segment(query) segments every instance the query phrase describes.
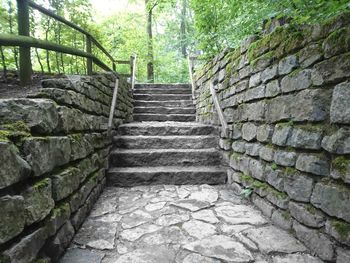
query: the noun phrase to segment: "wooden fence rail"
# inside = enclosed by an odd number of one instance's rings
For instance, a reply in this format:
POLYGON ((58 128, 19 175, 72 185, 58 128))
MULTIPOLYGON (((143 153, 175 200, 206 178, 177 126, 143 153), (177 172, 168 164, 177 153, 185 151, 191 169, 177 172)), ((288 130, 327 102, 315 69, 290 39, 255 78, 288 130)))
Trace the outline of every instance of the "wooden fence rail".
POLYGON ((87 64, 87 74, 92 76, 93 70, 93 63, 104 70, 116 73, 116 64, 130 64, 130 77, 133 73, 132 69, 133 67, 133 57, 128 61, 115 60, 109 52, 88 32, 71 22, 62 17, 55 14, 51 11, 44 8, 29 0, 17 0, 18 24, 18 35, 6 34, 0 34, 0 46, 19 46, 19 71, 20 83, 24 86, 31 83, 32 68, 31 57, 31 48, 39 48, 77 56, 86 58, 87 64), (37 39, 30 36, 29 8, 32 8, 60 22, 85 35, 86 41, 86 45, 85 50, 82 50, 54 43, 49 41, 37 39), (112 68, 95 56, 93 54, 93 47, 95 47, 101 51, 110 61, 112 65, 112 68))

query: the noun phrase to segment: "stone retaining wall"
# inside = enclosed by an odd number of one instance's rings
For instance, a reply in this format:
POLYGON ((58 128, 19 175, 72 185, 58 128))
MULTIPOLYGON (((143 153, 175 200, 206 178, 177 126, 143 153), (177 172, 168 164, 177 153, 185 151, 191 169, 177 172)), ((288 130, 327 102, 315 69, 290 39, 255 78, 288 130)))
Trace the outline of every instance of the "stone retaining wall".
MULTIPOLYGON (((0 262, 30 263, 40 258, 51 258, 53 263, 60 257, 96 201, 106 182, 105 173, 112 136, 107 136, 107 126, 115 79, 114 75, 104 74, 91 77, 80 77, 74 80, 62 79, 46 80, 42 82, 42 88, 24 98, 8 99, 0 99, 0 246, 0 262)), ((132 118, 132 96, 129 90, 131 86, 121 78, 114 122, 114 127, 132 118)))
POLYGON ((237 49, 223 52, 196 73, 197 120, 207 123, 219 124, 209 91, 209 83, 214 82, 224 114, 231 129, 230 138, 221 138, 221 146, 229 163, 228 182, 239 193, 245 188, 248 195, 253 190, 250 196, 254 204, 258 207, 279 226, 292 232, 315 253, 325 261, 341 263, 350 262, 350 37, 350 13, 346 13, 333 20, 311 26, 285 26, 276 28, 273 32, 259 38, 255 36, 250 37, 237 49))

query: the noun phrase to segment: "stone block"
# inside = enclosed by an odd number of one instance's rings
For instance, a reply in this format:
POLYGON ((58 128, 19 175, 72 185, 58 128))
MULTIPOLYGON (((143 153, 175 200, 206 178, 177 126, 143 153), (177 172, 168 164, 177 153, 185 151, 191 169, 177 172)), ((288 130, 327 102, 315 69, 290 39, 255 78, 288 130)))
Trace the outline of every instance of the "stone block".
POLYGON ((58 106, 58 115, 59 117, 57 129, 60 132, 69 133, 74 132, 78 132, 91 129, 91 124, 88 123, 88 115, 77 109, 69 108, 64 106, 60 106, 59 108, 58 106), (70 121, 74 119, 74 122, 70 121))
POLYGON ((1 123, 13 123, 17 121, 23 121, 33 132, 42 134, 46 134, 50 133, 55 130, 58 123, 58 115, 57 110, 55 104, 52 100, 42 99, 0 99, 0 117, 1 123))
POLYGON ((66 197, 67 197, 75 190, 79 187, 80 181, 80 170, 76 168, 71 167, 58 174, 52 176, 52 194, 55 201, 57 201, 61 200, 66 197))
POLYGON ((284 176, 282 171, 280 170, 273 170, 270 166, 266 166, 265 171, 265 173, 266 181, 275 188, 280 191, 284 191, 284 176))
POLYGON ((221 149, 226 151, 231 149, 231 141, 230 139, 226 139, 220 138, 219 141, 219 145, 220 149, 221 149))
POLYGON ((242 127, 242 135, 243 139, 247 141, 251 141, 255 139, 256 137, 257 131, 257 127, 252 123, 244 123, 242 127))
POLYGON ((289 200, 290 200, 288 196, 283 192, 280 192, 276 190, 272 189, 270 189, 269 192, 266 197, 268 201, 269 201, 280 208, 285 210, 288 208, 289 200))
POLYGON ((263 71, 262 71, 261 75, 261 79, 263 83, 265 83, 270 80, 275 78, 278 77, 278 65, 276 64, 267 68, 263 71))
POLYGON ((264 171, 265 168, 263 163, 260 161, 252 158, 249 162, 249 174, 253 177, 260 180, 263 180, 265 176, 264 171))
POLYGON ((329 91, 325 91, 324 89, 305 89, 296 94, 280 96, 276 98, 271 99, 267 104, 266 119, 269 122, 276 122, 286 120, 296 121, 300 122, 303 121, 322 121, 326 119, 328 115, 330 101, 330 97, 329 91), (304 107, 300 107, 301 104, 304 107))
POLYGON ((304 172, 312 173, 312 174, 325 176, 329 175, 330 165, 329 161, 325 155, 319 154, 312 154, 310 153, 306 154, 302 153, 304 154, 300 154, 297 160, 296 165, 296 169, 297 169, 304 172))
POLYGON ((44 227, 36 230, 28 235, 24 237, 7 250, 3 252, 2 256, 5 262, 9 262, 24 263, 33 262, 37 257, 38 253, 45 243, 48 236, 48 231, 44 227))
POLYGON ((271 219, 275 224, 283 229, 288 230, 290 230, 292 227, 292 219, 289 213, 286 211, 279 209, 273 212, 271 219))
POLYGON ((274 210, 275 210, 274 206, 263 198, 259 197, 258 195, 254 194, 252 197, 252 202, 262 211, 264 215, 270 218, 271 217, 274 210))
POLYGON ((290 202, 289 205, 289 210, 291 215, 299 222, 307 226, 314 228, 320 228, 324 226, 326 219, 325 215, 320 211, 309 204, 298 203, 294 202, 290 202))
POLYGON ((235 140, 240 139, 242 135, 241 131, 242 127, 242 124, 233 124, 232 127, 232 134, 231 138, 235 140))
POLYGON ((52 194, 51 187, 52 189, 51 179, 47 178, 40 181, 26 189, 22 194, 25 200, 24 205, 26 217, 26 225, 30 225, 36 222, 43 220, 51 211, 54 207, 55 204, 52 198, 52 194))
POLYGON ((291 171, 287 168, 285 172, 284 189, 287 193, 290 198, 297 201, 308 202, 310 201, 310 199, 312 192, 314 184, 314 180, 310 177, 307 176, 299 173, 291 169, 291 171))
POLYGON ((260 158, 266 161, 270 162, 274 160, 275 151, 272 147, 266 146, 262 146, 259 151, 259 154, 260 158))
POLYGON ((291 167, 295 165, 297 158, 297 154, 294 152, 290 151, 276 150, 275 152, 274 159, 275 163, 282 166, 286 166, 291 167))
POLYGON ((350 76, 350 51, 349 53, 343 54, 321 62, 315 65, 313 70, 312 77, 313 85, 317 86, 321 86, 343 80, 345 78, 350 76))
POLYGON ((232 143, 232 147, 233 151, 241 153, 244 153, 245 152, 245 148, 246 142, 242 141, 235 141, 232 143))
POLYGON ((310 69, 306 69, 304 70, 300 70, 302 71, 297 70, 286 76, 282 79, 281 84, 281 89, 283 93, 286 93, 298 90, 303 90, 308 88, 312 85, 311 78, 311 71, 310 69))
POLYGON ((274 131, 274 127, 271 125, 263 124, 265 125, 258 126, 257 131, 257 140, 261 142, 269 142, 272 137, 274 131))
POLYGON ((312 65, 316 62, 320 61, 323 57, 323 52, 322 48, 320 44, 312 44, 302 49, 299 53, 299 61, 302 67, 304 68, 308 67, 312 65))
POLYGON ((94 149, 93 145, 91 145, 89 139, 88 141, 87 136, 85 136, 82 134, 73 134, 75 135, 70 135, 68 136, 70 140, 71 150, 71 159, 72 161, 84 158, 88 155, 92 153, 94 149))
POLYGON ((350 223, 345 222, 340 220, 330 220, 332 219, 326 221, 325 229, 326 233, 333 237, 339 242, 345 245, 350 245, 350 223))
POLYGON ((257 73, 251 76, 249 82, 249 88, 258 86, 261 82, 261 73, 259 73, 261 72, 257 73))
POLYGON ((256 102, 242 105, 239 106, 239 116, 238 120, 245 121, 261 121, 265 119, 265 115, 266 103, 265 101, 260 101, 256 102))
POLYGON ((266 84, 265 93, 265 97, 274 97, 280 94, 281 93, 281 89, 280 84, 278 79, 271 81, 266 84))
POLYGON ((350 82, 344 82, 340 84, 339 84, 334 88, 331 105, 330 112, 331 123, 347 124, 350 124, 350 82))
POLYGON ((331 177, 335 179, 341 179, 346 183, 350 183, 350 160, 342 156, 338 157, 337 157, 332 161, 331 170, 331 177))
POLYGON ((280 75, 285 75, 291 72, 291 71, 299 66, 298 59, 296 55, 290 55, 290 56, 283 58, 279 63, 278 67, 278 71, 280 75))
POLYGON ((318 255, 321 259, 330 261, 334 259, 335 256, 333 244, 329 238, 318 230, 311 229, 306 227, 295 221, 293 223, 293 228, 299 240, 303 241, 306 246, 310 248, 310 250, 318 255))
POLYGON ((25 219, 24 200, 22 196, 11 196, 7 195, 0 198, 0 211, 1 209, 0 218, 0 245, 10 240, 16 236, 21 233, 24 228, 25 224, 25 219))
POLYGON ((339 154, 349 154, 350 152, 350 129, 346 128, 339 128, 341 129, 337 129, 337 131, 331 135, 327 136, 324 137, 321 144, 322 148, 329 152, 339 154))
POLYGON ((248 155, 256 157, 259 156, 259 152, 262 146, 261 144, 257 143, 246 143, 245 148, 245 153, 248 155))
POLYGON ((321 131, 313 130, 309 130, 302 128, 294 127, 292 131, 291 136, 288 138, 287 145, 295 148, 308 149, 318 150, 321 149, 321 144, 323 132, 321 131))
POLYGON ((348 37, 350 34, 350 29, 348 25, 347 27, 341 28, 333 32, 327 37, 323 43, 323 47, 325 56, 327 58, 343 53, 348 52, 350 51, 350 40, 348 37))
POLYGON ((346 221, 350 223, 350 208, 349 204, 350 200, 350 190, 348 186, 331 183, 320 182, 316 184, 311 197, 311 202, 315 207, 319 208, 323 211, 329 215, 337 217, 346 221))
POLYGON ((47 222, 47 226, 50 236, 51 236, 57 233, 57 232, 61 227, 61 226, 69 220, 71 213, 70 206, 68 203, 64 203, 54 208, 47 222))
POLYGON ((336 263, 346 263, 350 262, 350 251, 347 249, 339 248, 338 247, 336 251, 337 253, 337 259, 336 263))
POLYGON ((277 145, 280 146, 285 146, 291 134, 292 130, 292 126, 291 126, 287 124, 285 125, 276 125, 272 138, 272 143, 277 145))
POLYGON ((47 172, 52 171, 56 167, 66 164, 70 161, 71 148, 70 143, 70 139, 67 137, 47 137, 43 138, 30 138, 25 140, 23 146, 23 150, 25 157, 27 161, 31 166, 35 176, 39 176, 47 172))
POLYGON ((73 238, 75 232, 73 227, 70 222, 71 221, 67 221, 60 229, 56 235, 51 239, 49 241, 45 247, 45 251, 49 257, 56 259, 60 257, 61 257, 65 250, 69 245, 71 241, 73 238))
POLYGON ((2 189, 13 184, 25 179, 30 175, 31 169, 28 163, 24 160, 23 160, 14 144, 13 144, 8 141, 0 141, 0 161, 1 165, 0 174, 0 189, 2 189))

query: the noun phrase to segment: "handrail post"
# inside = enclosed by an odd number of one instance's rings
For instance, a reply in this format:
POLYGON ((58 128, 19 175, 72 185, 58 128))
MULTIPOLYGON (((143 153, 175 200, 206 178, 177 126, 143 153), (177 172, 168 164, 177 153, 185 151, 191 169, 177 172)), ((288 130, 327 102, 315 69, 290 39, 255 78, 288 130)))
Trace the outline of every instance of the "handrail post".
POLYGON ((137 55, 135 54, 131 57, 133 58, 132 60, 131 75, 131 89, 134 90, 135 83, 136 67, 136 63, 137 55))
MULTIPOLYGON (((86 35, 86 52, 90 54, 92 54, 92 40, 90 35, 86 35)), ((88 75, 92 75, 93 67, 93 59, 91 58, 87 58, 87 73, 88 75)))
POLYGON ((190 56, 190 53, 188 56, 188 61, 189 73, 191 82, 192 90, 192 99, 195 100, 195 84, 193 76, 193 60, 190 56))
POLYGON ((218 114, 219 119, 222 127, 222 131, 225 138, 228 138, 229 136, 229 129, 226 121, 222 110, 216 93, 213 82, 210 82, 209 86, 211 95, 212 95, 213 102, 218 114))
MULTIPOLYGON (((19 68, 20 84, 23 86, 30 84, 31 82, 32 67, 31 62, 31 54, 30 47, 20 47, 19 50, 19 56, 20 54, 19 63, 19 68)), ((17 0, 18 16, 18 34, 21 35, 26 36, 30 36, 29 12, 29 8, 28 1, 26 0, 17 0)))
POLYGON ((109 117, 108 124, 108 133, 109 135, 112 129, 114 115, 115 109, 117 98, 118 92, 119 80, 120 79, 116 78, 115 85, 114 89, 113 94, 111 105, 109 117))

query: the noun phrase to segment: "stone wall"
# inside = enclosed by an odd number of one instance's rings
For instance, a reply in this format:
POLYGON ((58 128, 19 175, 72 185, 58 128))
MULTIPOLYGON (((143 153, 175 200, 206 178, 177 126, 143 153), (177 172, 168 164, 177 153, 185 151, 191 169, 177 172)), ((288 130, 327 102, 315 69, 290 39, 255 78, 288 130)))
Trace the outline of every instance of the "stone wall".
POLYGON ((350 37, 350 13, 346 13, 322 24, 306 26, 287 25, 279 27, 267 35, 249 37, 240 47, 234 50, 226 50, 204 66, 202 70, 196 72, 196 96, 197 120, 207 123, 219 124, 209 91, 209 83, 213 82, 230 128, 230 138, 221 138, 221 146, 229 163, 228 182, 238 192, 244 191, 252 200, 265 214, 281 227, 292 232, 315 253, 325 261, 341 263, 350 262, 350 37))
MULTIPOLYGON (((0 237, 0 263, 8 262, 25 263, 34 262, 40 258, 51 258, 54 263, 59 258, 86 217, 106 183, 105 173, 112 136, 107 136, 107 126, 115 79, 114 75, 104 74, 91 77, 80 77, 74 80, 62 79, 46 80, 42 82, 42 88, 24 98, 8 99, 0 99, 0 237)), ((114 122, 115 128, 121 123, 130 119, 132 115, 132 96, 129 91, 130 85, 121 78, 114 122)))

